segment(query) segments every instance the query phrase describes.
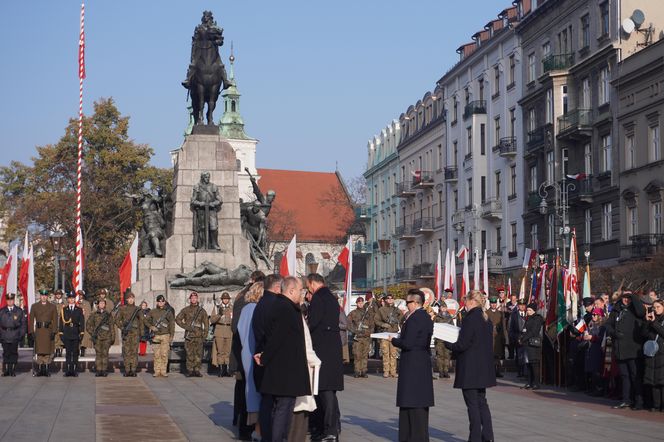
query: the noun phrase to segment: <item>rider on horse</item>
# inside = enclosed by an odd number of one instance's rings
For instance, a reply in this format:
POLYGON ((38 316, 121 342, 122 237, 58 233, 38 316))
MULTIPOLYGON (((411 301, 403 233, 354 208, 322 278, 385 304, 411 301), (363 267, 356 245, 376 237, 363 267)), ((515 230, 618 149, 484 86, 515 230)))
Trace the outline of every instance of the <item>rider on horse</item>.
MULTIPOLYGON (((218 27, 211 11, 204 11, 200 24, 196 26, 192 39, 191 56, 186 78, 182 83, 185 88, 190 89, 191 80, 194 73, 194 63, 197 58, 196 53, 198 48, 209 48, 211 44, 218 47, 223 45, 223 29, 218 27)), ((223 89, 230 87, 232 83, 228 80, 226 71, 222 61, 221 62, 223 89)))

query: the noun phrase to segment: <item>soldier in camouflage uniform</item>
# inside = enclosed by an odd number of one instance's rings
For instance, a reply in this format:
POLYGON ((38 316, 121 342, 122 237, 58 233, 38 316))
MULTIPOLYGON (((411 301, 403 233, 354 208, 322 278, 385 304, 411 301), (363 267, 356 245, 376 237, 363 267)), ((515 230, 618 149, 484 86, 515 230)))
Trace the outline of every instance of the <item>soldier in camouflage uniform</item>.
POLYGON ((232 336, 232 331, 231 327, 233 312, 233 306, 230 301, 230 295, 225 291, 221 297, 221 303, 216 308, 216 313, 212 314, 210 318, 210 322, 214 327, 213 337, 212 364, 220 367, 217 375, 226 377, 230 376, 228 368, 231 348, 232 336))
POLYGON ((125 296, 126 305, 120 307, 115 318, 115 324, 120 331, 122 338, 122 352, 124 364, 124 371, 123 376, 136 377, 136 373, 138 361, 138 349, 140 338, 143 332, 144 326, 143 315, 140 307, 135 305, 135 295, 129 291, 125 296))
POLYGON ((374 323, 373 312, 366 306, 363 297, 358 297, 356 301, 357 308, 349 313, 349 330, 353 335, 353 348, 354 370, 354 378, 367 377, 367 365, 368 355, 371 344, 371 338, 370 336, 374 329, 374 323))
POLYGON ((145 318, 147 325, 153 335, 151 342, 153 346, 154 360, 154 372, 153 377, 168 377, 167 371, 168 369, 168 360, 170 349, 170 344, 173 338, 175 329, 175 320, 171 309, 166 308, 166 301, 164 295, 158 295, 156 299, 157 307, 150 310, 149 314, 145 318))
MULTIPOLYGON (((439 375, 439 379, 449 378, 450 356, 449 350, 445 346, 444 341, 439 339, 434 339, 436 365, 439 375)), ((441 299, 441 303, 438 312, 434 318, 434 323, 440 323, 453 324, 454 319, 449 313, 445 301, 441 299)))
MULTIPOLYGON (((76 292, 77 298, 76 304, 82 309, 85 321, 89 321, 90 318, 93 313, 93 310, 84 290, 79 290, 76 292)), ((84 358, 85 354, 86 348, 94 347, 94 344, 91 338, 91 334, 86 330, 84 330, 84 333, 80 343, 80 356, 84 358)))
MULTIPOLYGON (((64 293, 61 289, 57 289, 54 294, 54 298, 51 302, 56 306, 57 322, 56 326, 56 330, 58 330, 62 311, 66 303, 64 299, 63 300, 64 293)), ((56 332, 54 345, 55 347, 55 357, 62 357, 62 350, 64 347, 60 334, 56 332)))
POLYGON ((95 377, 107 377, 106 370, 108 366, 108 357, 110 346, 112 345, 115 331, 113 325, 111 313, 105 310, 106 304, 106 300, 100 299, 98 303, 98 310, 92 314, 86 324, 86 330, 90 335, 94 345, 95 353, 95 377))
POLYGON ((203 346, 208 333, 209 323, 207 312, 198 304, 198 293, 192 292, 189 297, 190 305, 182 309, 178 314, 175 320, 178 325, 185 330, 185 347, 186 359, 187 377, 202 377, 200 370, 203 351, 203 346))
MULTIPOLYGON (((381 332, 389 332, 394 333, 398 332, 403 318, 403 313, 394 304, 394 300, 392 294, 387 294, 384 298, 384 305, 380 307, 375 318, 375 323, 381 332)), ((390 341, 386 339, 382 339, 380 343, 383 360, 383 377, 397 377, 397 357, 398 353, 397 348, 392 345, 390 341)))

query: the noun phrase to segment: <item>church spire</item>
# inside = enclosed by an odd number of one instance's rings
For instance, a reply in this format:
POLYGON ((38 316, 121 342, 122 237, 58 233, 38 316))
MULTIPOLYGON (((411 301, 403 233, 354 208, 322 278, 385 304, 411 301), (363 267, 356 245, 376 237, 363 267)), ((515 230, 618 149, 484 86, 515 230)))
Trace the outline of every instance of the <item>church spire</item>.
POLYGON ((251 139, 246 134, 244 130, 244 122, 240 114, 240 94, 237 88, 234 71, 234 66, 235 58, 233 50, 233 44, 231 41, 231 53, 229 58, 230 64, 230 74, 229 78, 230 86, 221 93, 224 101, 224 113, 219 124, 219 131, 222 136, 229 139, 251 139))

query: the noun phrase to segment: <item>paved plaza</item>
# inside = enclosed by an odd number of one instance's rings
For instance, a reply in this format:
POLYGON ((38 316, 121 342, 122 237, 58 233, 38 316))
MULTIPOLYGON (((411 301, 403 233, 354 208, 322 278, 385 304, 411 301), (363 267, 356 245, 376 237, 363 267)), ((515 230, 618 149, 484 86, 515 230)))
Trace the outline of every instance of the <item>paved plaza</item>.
MULTIPOLYGON (((0 378, 0 441, 125 441, 129 440, 198 441, 234 441, 234 428, 232 424, 232 405, 233 379, 208 376, 200 379, 171 374, 167 379, 155 379, 148 373, 143 372, 136 378, 124 378, 117 372, 106 378, 96 378, 88 371, 77 378, 64 378, 58 373, 49 378, 34 378, 28 373, 21 373, 15 378, 0 378)), ((526 392, 518 388, 518 384, 509 378, 487 393, 492 410, 496 441, 569 441, 591 437, 595 440, 632 442, 664 440, 664 414, 644 411, 612 410, 608 401, 591 399, 582 394, 562 393, 554 389, 526 392)), ((346 390, 339 395, 342 412, 342 430, 340 441, 395 441, 397 436, 397 409, 395 405, 396 380, 373 374, 367 379, 346 378, 346 390)), ((437 406, 431 410, 431 440, 460 442, 467 439, 467 416, 460 391, 452 389, 452 380, 436 381, 435 386, 437 406)))

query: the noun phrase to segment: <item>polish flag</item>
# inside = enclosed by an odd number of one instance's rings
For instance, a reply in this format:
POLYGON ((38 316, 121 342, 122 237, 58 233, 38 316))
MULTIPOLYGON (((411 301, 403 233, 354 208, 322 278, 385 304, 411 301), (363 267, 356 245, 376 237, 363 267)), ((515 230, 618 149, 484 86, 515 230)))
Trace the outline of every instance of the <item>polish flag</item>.
POLYGON ((511 299, 512 291, 511 277, 509 278, 508 279, 507 296, 507 297, 511 299))
POLYGON ((282 255, 280 265, 279 272, 282 277, 292 276, 296 276, 296 236, 295 233, 287 248, 286 253, 282 255))
POLYGON ((452 291, 452 295, 454 295, 454 292, 456 288, 457 275, 456 272, 456 251, 455 253, 454 249, 450 255, 449 263, 450 263, 449 286, 449 287, 452 291))
POLYGON ((346 315, 350 314, 350 306, 351 308, 350 296, 352 292, 352 242, 350 236, 347 243, 347 244, 341 252, 338 257, 338 261, 346 271, 345 286, 345 293, 343 303, 343 308, 346 315))
POLYGON ((489 285, 488 264, 488 254, 486 249, 484 250, 483 269, 483 289, 485 292, 488 300, 489 294, 489 285))
POLYGON ((124 304, 124 297, 126 292, 137 280, 138 250, 138 233, 137 233, 119 269, 120 291, 120 299, 121 304, 124 304))
POLYGON ((18 290, 17 277, 18 279, 18 244, 14 244, 10 250, 9 256, 3 270, 4 275, 3 280, 4 285, 3 290, 2 297, 0 300, 0 308, 6 305, 5 295, 8 293, 16 294, 18 290))
POLYGON ((579 174, 571 175, 566 175, 567 178, 579 181, 583 180, 587 178, 587 175, 584 173, 577 173, 579 174))
POLYGON ((476 290, 480 290, 480 253, 478 249, 474 249, 474 270, 473 289, 476 290))
POLYGON ((462 246, 457 256, 463 260, 463 269, 461 287, 458 293, 458 297, 461 302, 468 293, 470 285, 468 265, 468 249, 464 246, 462 246))
POLYGON ((446 253, 444 265, 443 290, 449 289, 453 287, 453 283, 452 276, 450 271, 451 269, 450 254, 449 247, 446 251, 446 253))
POLYGON ((585 320, 582 318, 580 318, 580 319, 576 325, 575 327, 578 332, 580 333, 584 333, 586 330, 587 326, 585 320))
POLYGON ((437 255, 437 260, 434 274, 435 284, 435 295, 437 302, 440 302, 442 295, 443 284, 442 277, 441 269, 442 265, 442 254, 440 248, 437 255))
POLYGON ((526 297, 526 274, 524 274, 521 281, 519 295, 518 299, 525 299, 526 297))
POLYGON ((32 246, 29 242, 27 230, 24 241, 23 257, 22 255, 21 266, 19 276, 19 288, 22 294, 24 305, 20 307, 23 308, 27 316, 29 308, 35 301, 34 267, 32 246))

